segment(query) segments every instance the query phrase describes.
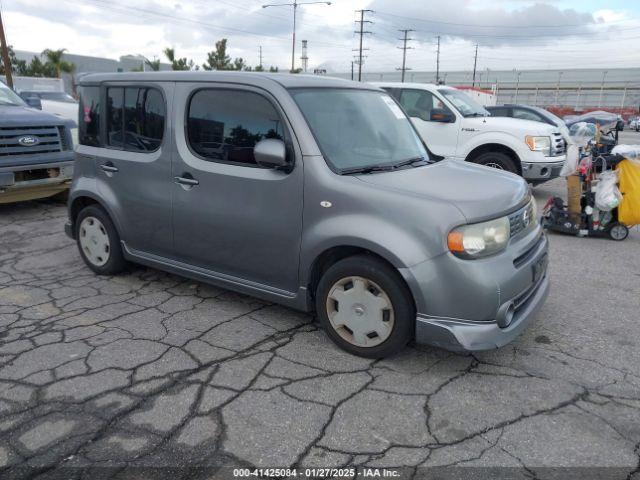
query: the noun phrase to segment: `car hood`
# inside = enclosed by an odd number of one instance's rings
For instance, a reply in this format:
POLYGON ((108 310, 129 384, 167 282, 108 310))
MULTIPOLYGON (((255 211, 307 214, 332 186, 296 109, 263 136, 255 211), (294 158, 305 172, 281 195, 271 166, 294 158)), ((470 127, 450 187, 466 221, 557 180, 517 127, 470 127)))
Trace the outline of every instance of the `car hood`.
POLYGON ((0 106, 0 126, 4 127, 21 126, 64 125, 68 125, 68 121, 57 116, 37 109, 24 106, 0 106))
POLYGON ((357 176, 358 179, 377 187, 412 195, 417 195, 450 203, 457 207, 469 223, 477 222, 501 216, 511 212, 526 202, 530 195, 528 186, 522 178, 513 174, 487 167, 456 160, 447 159, 431 165, 388 172, 366 174, 357 176))
POLYGON ((559 131, 557 127, 542 122, 508 117, 495 117, 489 116, 487 117, 469 117, 464 119, 463 127, 472 127, 480 131, 494 131, 507 132, 517 136, 532 135, 546 136, 559 131))

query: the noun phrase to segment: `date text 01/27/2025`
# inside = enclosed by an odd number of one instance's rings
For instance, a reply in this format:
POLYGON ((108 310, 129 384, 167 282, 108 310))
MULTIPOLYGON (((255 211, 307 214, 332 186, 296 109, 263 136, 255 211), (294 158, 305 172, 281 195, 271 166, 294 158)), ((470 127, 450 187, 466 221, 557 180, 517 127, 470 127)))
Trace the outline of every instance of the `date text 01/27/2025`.
POLYGON ((353 478, 356 476, 366 478, 395 478, 401 475, 399 469, 377 468, 362 468, 358 469, 347 467, 349 468, 308 468, 304 469, 288 468, 257 468, 253 469, 247 468, 238 468, 233 470, 233 474, 234 478, 252 477, 265 478, 273 477, 276 478, 328 478, 353 478))

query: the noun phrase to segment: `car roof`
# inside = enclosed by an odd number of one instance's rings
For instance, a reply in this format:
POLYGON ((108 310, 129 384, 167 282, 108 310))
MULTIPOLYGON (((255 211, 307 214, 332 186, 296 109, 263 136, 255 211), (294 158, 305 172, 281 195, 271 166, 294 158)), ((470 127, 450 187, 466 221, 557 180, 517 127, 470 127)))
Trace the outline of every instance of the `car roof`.
POLYGON ((241 83, 265 87, 269 85, 278 84, 285 88, 303 88, 308 87, 331 88, 349 88, 373 90, 378 90, 378 88, 368 84, 338 78, 313 75, 299 74, 254 72, 228 71, 157 71, 153 72, 133 72, 85 74, 79 80, 80 85, 86 85, 107 82, 199 82, 218 82, 241 83))
POLYGON ((420 89, 446 89, 457 90, 456 88, 451 86, 445 85, 438 85, 431 83, 405 82, 368 82, 372 85, 380 87, 398 87, 420 89))

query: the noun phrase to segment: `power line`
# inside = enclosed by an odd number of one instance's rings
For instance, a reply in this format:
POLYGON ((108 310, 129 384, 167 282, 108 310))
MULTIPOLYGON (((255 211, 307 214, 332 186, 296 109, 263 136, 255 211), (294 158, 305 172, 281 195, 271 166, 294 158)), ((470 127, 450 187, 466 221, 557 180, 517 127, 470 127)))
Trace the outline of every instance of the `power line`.
POLYGON ((404 83, 405 76, 405 72, 411 69, 406 67, 406 53, 408 49, 412 49, 414 47, 408 47, 407 44, 408 41, 413 40, 412 38, 408 38, 408 33, 414 30, 410 29, 400 29, 399 31, 404 33, 403 38, 398 40, 403 41, 403 47, 397 47, 403 50, 402 67, 396 69, 401 71, 401 82, 404 83))
POLYGON ((533 28, 554 28, 579 27, 596 26, 614 24, 625 22, 634 21, 638 19, 625 19, 614 21, 599 23, 594 22, 577 24, 559 24, 551 25, 547 24, 527 25, 499 25, 477 24, 469 24, 432 20, 421 18, 404 16, 381 11, 377 10, 377 14, 393 17, 412 20, 420 22, 465 27, 490 28, 510 28, 514 29, 533 28))
POLYGON ((355 23, 359 23, 360 27, 359 31, 354 32, 359 34, 358 74, 358 81, 362 81, 362 75, 363 53, 363 36, 366 34, 371 34, 372 32, 363 30, 366 22, 370 24, 374 22, 364 19, 365 13, 373 13, 373 10, 367 9, 360 10, 356 10, 356 13, 360 13, 360 20, 356 20, 355 23))

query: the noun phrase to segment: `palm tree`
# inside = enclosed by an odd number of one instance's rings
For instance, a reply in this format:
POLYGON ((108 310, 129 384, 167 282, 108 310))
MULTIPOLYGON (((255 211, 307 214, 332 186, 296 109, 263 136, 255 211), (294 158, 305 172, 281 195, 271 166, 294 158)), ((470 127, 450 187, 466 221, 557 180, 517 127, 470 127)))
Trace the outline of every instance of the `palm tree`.
POLYGON ((159 71, 160 69, 160 59, 159 59, 155 57, 154 58, 153 60, 149 60, 149 59, 145 57, 144 60, 145 64, 153 71, 159 71))
POLYGON ((73 63, 63 59, 63 55, 66 50, 65 48, 56 50, 46 49, 41 54, 46 57, 46 61, 54 70, 57 78, 60 78, 62 72, 68 73, 72 73, 75 69, 75 65, 73 63))

